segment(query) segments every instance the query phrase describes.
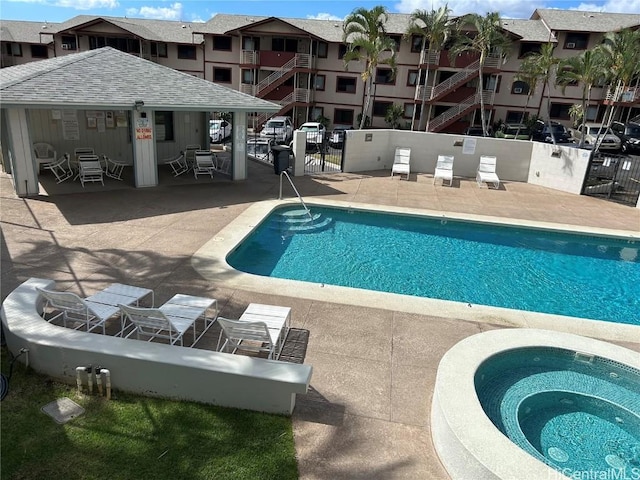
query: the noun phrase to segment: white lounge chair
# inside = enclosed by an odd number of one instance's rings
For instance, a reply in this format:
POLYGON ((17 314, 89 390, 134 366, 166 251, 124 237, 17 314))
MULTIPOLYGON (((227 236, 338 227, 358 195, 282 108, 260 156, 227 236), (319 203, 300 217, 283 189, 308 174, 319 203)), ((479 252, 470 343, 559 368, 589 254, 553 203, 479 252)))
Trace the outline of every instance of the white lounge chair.
POLYGON ((217 168, 214 162, 214 154, 209 151, 195 151, 194 176, 196 178, 202 174, 208 174, 212 179, 217 168))
POLYGON ((409 179, 410 169, 410 159, 411 149, 407 148, 397 147, 395 152, 394 161, 391 172, 391 177, 396 173, 402 177, 402 175, 407 175, 407 180, 409 179))
POLYGON ((184 153, 181 152, 176 156, 165 159, 160 163, 169 165, 172 169, 174 176, 175 177, 179 176, 188 171, 189 169, 184 153))
POLYGON ((499 188, 500 184, 500 180, 496 173, 496 168, 497 160, 495 156, 481 156, 477 171, 476 179, 478 186, 482 187, 482 183, 487 183, 487 188, 490 183, 494 185, 494 188, 499 188))
MULTIPOLYGON (((141 336, 148 337, 149 341, 156 339, 165 339, 172 345, 178 344, 184 347, 184 335, 188 330, 193 330, 193 342, 188 346, 192 347, 204 334, 217 318, 217 301, 214 299, 178 294, 158 308, 148 308, 123 305, 119 306, 125 321, 129 321, 134 328, 125 338, 129 338, 134 332, 139 340, 141 336), (197 336, 196 322, 199 318, 203 318, 203 331, 197 336), (215 315, 209 318, 206 314, 207 310, 215 306, 215 315)), ((123 323, 123 331, 127 328, 123 323)))
POLYGON ((258 353, 263 352, 267 353, 268 358, 277 360, 281 349, 279 343, 280 335, 280 331, 276 329, 270 329, 265 322, 249 322, 218 317, 218 324, 222 327, 217 350, 223 352, 230 348, 234 354, 237 350, 254 352, 258 353), (225 339, 221 347, 220 345, 222 335, 225 339))
POLYGON ((86 182, 100 182, 104 187, 104 181, 103 176, 104 172, 99 157, 96 155, 80 155, 78 158, 79 171, 78 175, 82 184, 83 188, 86 182))
POLYGON ((99 303, 84 299, 71 292, 61 292, 38 288, 38 292, 44 297, 45 301, 43 314, 46 320, 50 322, 61 317, 63 321, 63 326, 67 327, 67 323, 70 322, 78 324, 77 329, 85 326, 88 333, 96 328, 101 327, 103 335, 105 332, 105 323, 107 319, 116 315, 119 313, 119 308, 116 306, 99 303), (52 309, 54 314, 51 318, 46 318, 48 309, 52 309))
POLYGON ((45 301, 43 311, 45 319, 50 322, 58 318, 62 318, 64 327, 69 322, 78 323, 76 329, 86 325, 86 330, 90 332, 97 327, 102 327, 102 333, 105 334, 105 321, 120 313, 119 304, 138 305, 141 299, 150 296, 152 306, 154 299, 154 292, 150 289, 117 283, 113 283, 103 290, 84 299, 71 292, 62 292, 38 288, 39 293, 44 297, 45 301), (50 318, 46 319, 47 313, 54 313, 50 318))
POLYGON ((449 186, 452 186, 453 176, 453 170, 454 156, 439 155, 437 161, 434 174, 433 181, 434 185, 438 178, 442 179, 442 183, 444 186, 444 182, 448 180, 449 182, 449 186))
POLYGON ((64 155, 55 161, 48 163, 44 164, 43 167, 45 170, 49 170, 53 173, 56 178, 56 182, 60 183, 68 179, 73 176, 73 172, 69 164, 69 156, 66 152, 64 155))
POLYGON ((125 167, 130 164, 118 161, 112 159, 106 155, 103 155, 103 159, 105 166, 104 172, 106 176, 118 180, 122 180, 122 175, 125 167))

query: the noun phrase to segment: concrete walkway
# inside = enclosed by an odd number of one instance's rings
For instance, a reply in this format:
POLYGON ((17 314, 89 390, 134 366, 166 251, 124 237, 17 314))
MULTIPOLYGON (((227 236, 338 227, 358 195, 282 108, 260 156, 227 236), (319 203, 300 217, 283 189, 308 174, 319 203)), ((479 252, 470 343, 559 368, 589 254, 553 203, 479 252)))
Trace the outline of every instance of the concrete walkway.
MULTIPOLYGON (((301 479, 448 479, 433 449, 429 427, 431 392, 441 355, 462 338, 500 326, 441 317, 435 312, 415 315, 372 307, 365 308, 346 305, 349 299, 336 299, 336 304, 299 299, 293 291, 274 297, 226 287, 224 277, 213 283, 202 279, 190 265, 191 255, 252 203, 278 197, 278 179, 269 168, 251 163, 248 181, 235 183, 222 179, 196 181, 163 175, 160 187, 136 190, 127 182, 108 181, 106 186, 88 185, 85 189, 67 182, 58 186, 43 180, 44 189, 56 195, 25 199, 15 197, 8 175, 0 174, 2 245, 0 286, 2 299, 25 279, 34 276, 55 279, 58 287, 88 295, 115 281, 136 284, 155 289, 157 302, 163 302, 177 292, 218 298, 222 316, 236 317, 251 301, 292 306, 294 327, 310 331, 305 363, 313 364, 312 390, 307 396, 299 396, 293 419, 301 479)), ((390 178, 388 172, 370 172, 359 174, 332 174, 294 179, 302 196, 317 196, 346 201, 488 215, 640 232, 640 210, 597 199, 566 194, 526 184, 507 182, 499 191, 479 189, 472 179, 455 179, 453 188, 432 185, 431 175, 413 174, 409 181, 390 178)), ((640 333, 636 343, 622 344, 640 352, 640 333)))

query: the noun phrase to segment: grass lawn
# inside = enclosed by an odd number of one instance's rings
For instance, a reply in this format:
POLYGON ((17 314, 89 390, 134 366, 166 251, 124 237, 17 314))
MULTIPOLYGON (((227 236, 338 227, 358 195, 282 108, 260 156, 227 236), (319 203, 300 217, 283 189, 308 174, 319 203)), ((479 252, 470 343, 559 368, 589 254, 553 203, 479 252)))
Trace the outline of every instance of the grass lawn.
MULTIPOLYGON (((56 382, 26 369, 22 363, 15 362, 7 396, 0 405, 2 479, 110 479, 172 479, 206 480, 241 479, 298 479, 291 421, 288 417, 217 407, 195 403, 164 400, 114 392, 110 401, 98 395, 78 397, 76 388, 56 382), (58 424, 40 408, 61 397, 68 397, 86 409, 85 413, 63 425, 58 424)), ((8 350, 2 347, 2 372, 7 375, 9 370, 8 350)))

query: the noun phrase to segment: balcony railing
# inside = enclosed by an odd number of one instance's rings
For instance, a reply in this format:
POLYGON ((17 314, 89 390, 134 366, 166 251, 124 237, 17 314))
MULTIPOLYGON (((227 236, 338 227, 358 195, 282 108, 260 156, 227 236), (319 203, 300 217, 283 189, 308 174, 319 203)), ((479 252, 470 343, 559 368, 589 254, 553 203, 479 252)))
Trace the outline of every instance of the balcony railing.
POLYGON ((617 86, 619 87, 614 88, 610 87, 608 88, 605 96, 605 100, 616 102, 622 102, 629 103, 636 102, 640 101, 640 88, 617 86))
POLYGON ((421 51, 420 60, 420 64, 435 65, 439 65, 441 52, 440 51, 436 52, 430 52, 427 50, 421 51))
POLYGON ((258 65, 260 61, 260 52, 252 50, 241 50, 241 64, 247 64, 258 65))
POLYGON ((299 53, 277 70, 258 83, 256 91, 258 95, 264 90, 276 82, 290 71, 297 68, 311 68, 312 56, 309 54, 301 54, 299 53))

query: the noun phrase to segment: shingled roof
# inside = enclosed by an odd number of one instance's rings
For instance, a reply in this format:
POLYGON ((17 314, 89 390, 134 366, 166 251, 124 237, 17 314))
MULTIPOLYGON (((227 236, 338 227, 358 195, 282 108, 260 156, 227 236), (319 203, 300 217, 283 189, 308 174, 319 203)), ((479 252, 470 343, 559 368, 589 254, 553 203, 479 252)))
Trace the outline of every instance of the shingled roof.
POLYGON ((541 20, 504 19, 502 21, 502 25, 504 29, 518 36, 520 41, 545 43, 550 42, 554 43, 557 42, 556 38, 545 26, 541 20))
POLYGON ((532 15, 531 19, 541 19, 551 31, 561 31, 595 32, 599 33, 614 32, 630 27, 636 27, 640 26, 640 14, 593 12, 570 10, 542 9, 536 9, 532 15))
POLYGON ((164 110, 274 112, 280 109, 279 105, 266 101, 117 50, 110 47, 102 48, 0 69, 0 91, 3 107, 20 106, 36 108, 104 108, 131 109, 136 101, 143 100, 145 107, 157 110, 164 110))
POLYGON ((7 42, 14 42, 34 44, 48 44, 53 42, 53 34, 57 32, 57 29, 60 24, 55 23, 26 21, 6 20, 2 20, 0 27, 0 41, 7 42))
POLYGON ((203 40, 202 36, 196 33, 202 23, 134 18, 85 15, 78 15, 58 25, 58 32, 67 32, 82 28, 86 26, 100 22, 106 22, 118 27, 142 39, 161 42, 190 44, 193 43, 200 44, 203 40))

